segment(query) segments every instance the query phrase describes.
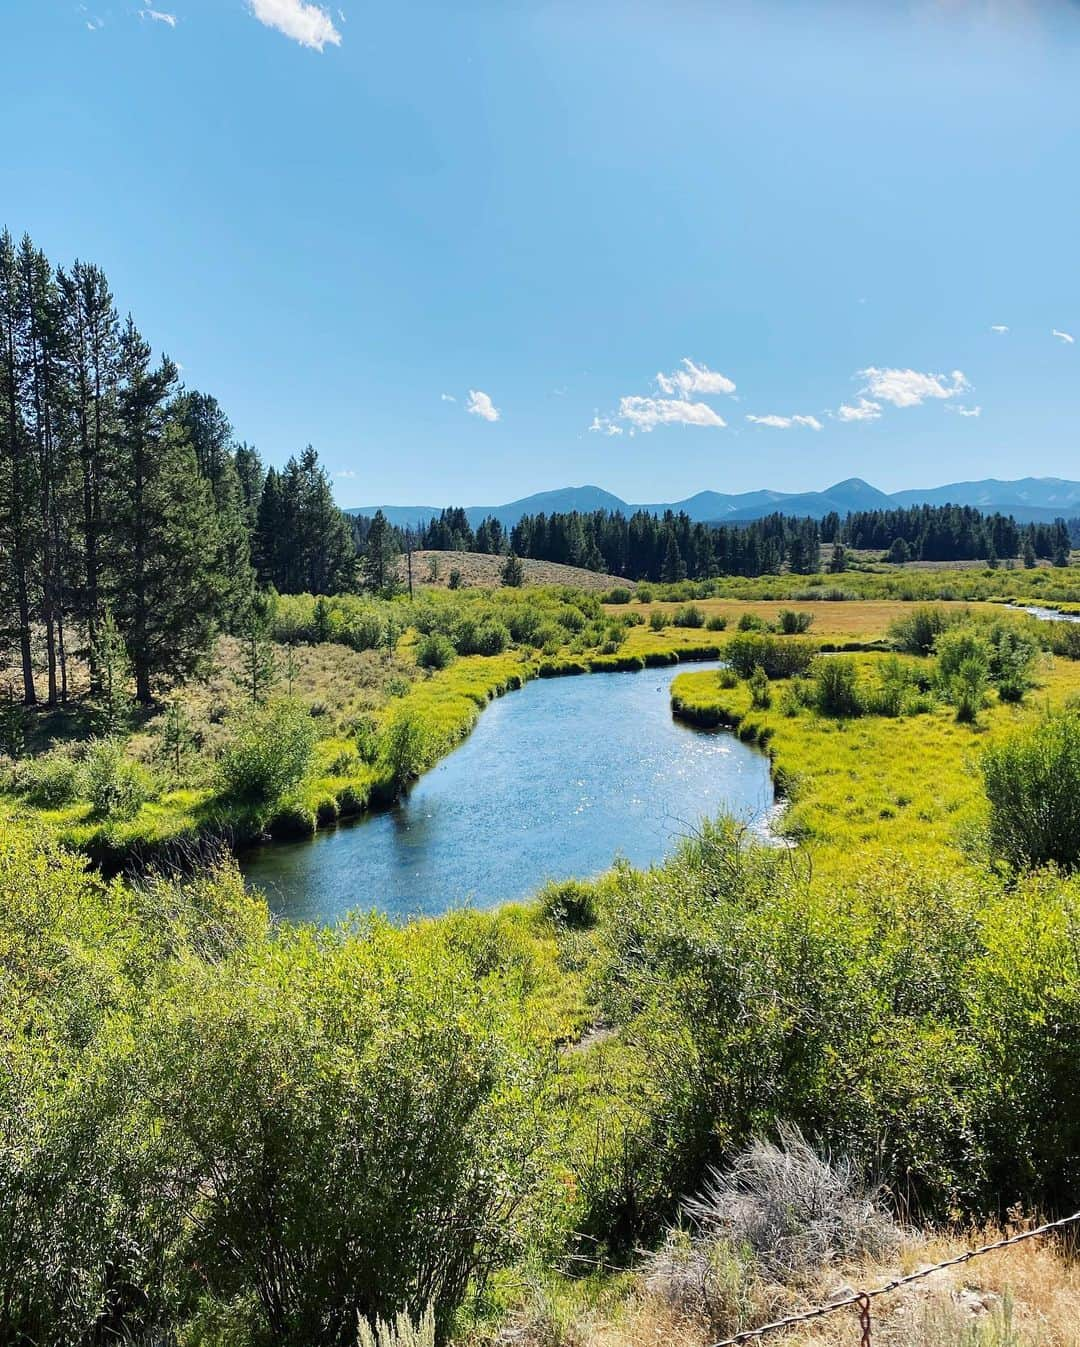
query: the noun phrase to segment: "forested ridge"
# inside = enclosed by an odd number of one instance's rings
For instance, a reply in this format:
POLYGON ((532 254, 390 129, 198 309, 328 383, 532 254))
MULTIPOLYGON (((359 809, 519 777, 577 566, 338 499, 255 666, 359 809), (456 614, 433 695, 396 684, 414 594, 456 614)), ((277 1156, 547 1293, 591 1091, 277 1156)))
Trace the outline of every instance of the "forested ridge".
MULTIPOLYGON (((826 515, 822 520, 776 513, 750 522, 730 525, 693 522, 686 513, 638 511, 631 515, 606 511, 526 516, 508 530, 492 515, 473 529, 463 508, 447 509, 420 529, 400 532, 401 547, 412 541, 422 548, 498 553, 512 550, 516 555, 611 573, 629 579, 666 583, 728 575, 752 577, 789 571, 802 574, 818 571, 822 543, 860 551, 881 549, 891 562, 981 560, 995 564, 1000 560, 1022 558, 1028 565, 1041 558, 1066 565, 1074 529, 1062 519, 1053 524, 1018 524, 1010 515, 984 514, 970 506, 924 506, 826 515)), ((359 537, 363 537, 369 520, 353 520, 359 537)))

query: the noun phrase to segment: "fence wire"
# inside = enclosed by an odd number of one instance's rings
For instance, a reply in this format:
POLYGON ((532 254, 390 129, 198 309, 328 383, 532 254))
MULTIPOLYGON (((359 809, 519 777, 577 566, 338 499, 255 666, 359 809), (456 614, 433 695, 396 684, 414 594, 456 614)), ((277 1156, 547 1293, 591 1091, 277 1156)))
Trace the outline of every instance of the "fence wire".
POLYGON ((867 1291, 854 1291, 837 1299, 787 1316, 756 1328, 744 1330, 728 1338, 712 1343, 709 1347, 734 1347, 774 1332, 822 1318, 852 1306, 858 1306, 862 1333, 862 1347, 870 1347, 870 1307, 873 1299, 930 1276, 940 1271, 963 1264, 984 1255, 1007 1248, 1033 1238, 1042 1237, 1080 1222, 1080 1211, 1071 1215, 966 1251, 953 1257, 895 1278, 867 1291))

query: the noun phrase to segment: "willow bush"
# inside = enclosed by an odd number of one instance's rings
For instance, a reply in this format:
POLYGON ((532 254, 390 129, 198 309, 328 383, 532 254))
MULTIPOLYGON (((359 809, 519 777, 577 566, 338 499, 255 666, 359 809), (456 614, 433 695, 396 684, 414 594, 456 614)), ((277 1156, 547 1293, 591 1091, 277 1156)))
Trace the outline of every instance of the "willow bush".
POLYGON ((222 795, 229 799, 256 804, 270 805, 278 801, 304 778, 312 762, 317 734, 308 710, 297 701, 280 699, 249 711, 239 720, 219 764, 222 795))
POLYGON ((987 750, 982 759, 982 773, 989 804, 989 844, 993 855, 1002 857, 1015 869, 1053 864, 1072 871, 1080 861, 1080 712, 1075 707, 1044 715, 1035 725, 1017 732, 987 750))

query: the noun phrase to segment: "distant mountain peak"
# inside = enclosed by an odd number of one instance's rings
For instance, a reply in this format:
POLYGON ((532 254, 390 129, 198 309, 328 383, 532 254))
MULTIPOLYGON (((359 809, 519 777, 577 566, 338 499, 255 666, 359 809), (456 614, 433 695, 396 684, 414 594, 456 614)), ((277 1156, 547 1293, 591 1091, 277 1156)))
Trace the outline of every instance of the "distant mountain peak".
MULTIPOLYGON (((818 492, 788 493, 768 489, 739 493, 725 493, 707 489, 675 502, 634 505, 594 484, 560 488, 535 494, 503 505, 466 507, 466 514, 473 528, 491 514, 506 527, 513 527, 524 515, 617 510, 627 514, 640 510, 658 514, 684 511, 694 522, 744 522, 777 512, 820 518, 828 513, 903 507, 921 504, 971 506, 980 510, 1014 515, 1019 522, 1048 522, 1058 516, 1080 515, 1080 482, 1053 477, 1030 477, 1009 481, 989 478, 888 494, 855 475, 818 492)), ((420 525, 440 513, 436 507, 373 506, 350 509, 347 513, 371 515, 380 507, 388 521, 401 527, 420 525)))

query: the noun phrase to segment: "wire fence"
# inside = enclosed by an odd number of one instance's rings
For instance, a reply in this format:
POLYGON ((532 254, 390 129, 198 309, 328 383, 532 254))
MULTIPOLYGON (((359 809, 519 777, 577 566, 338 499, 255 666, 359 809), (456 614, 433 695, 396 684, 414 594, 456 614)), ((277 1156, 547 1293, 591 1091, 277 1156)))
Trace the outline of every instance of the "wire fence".
POLYGON ((855 1291, 821 1305, 806 1309, 752 1329, 748 1329, 714 1343, 709 1347, 734 1347, 772 1333, 820 1319, 850 1307, 858 1308, 862 1336, 861 1347, 871 1347, 871 1307, 873 1299, 891 1293, 904 1286, 922 1280, 943 1270, 960 1265, 987 1254, 1004 1249, 1028 1240, 1048 1235, 1080 1222, 1080 1211, 1071 1215, 966 1251, 958 1255, 896 1278, 867 1291, 855 1291))

